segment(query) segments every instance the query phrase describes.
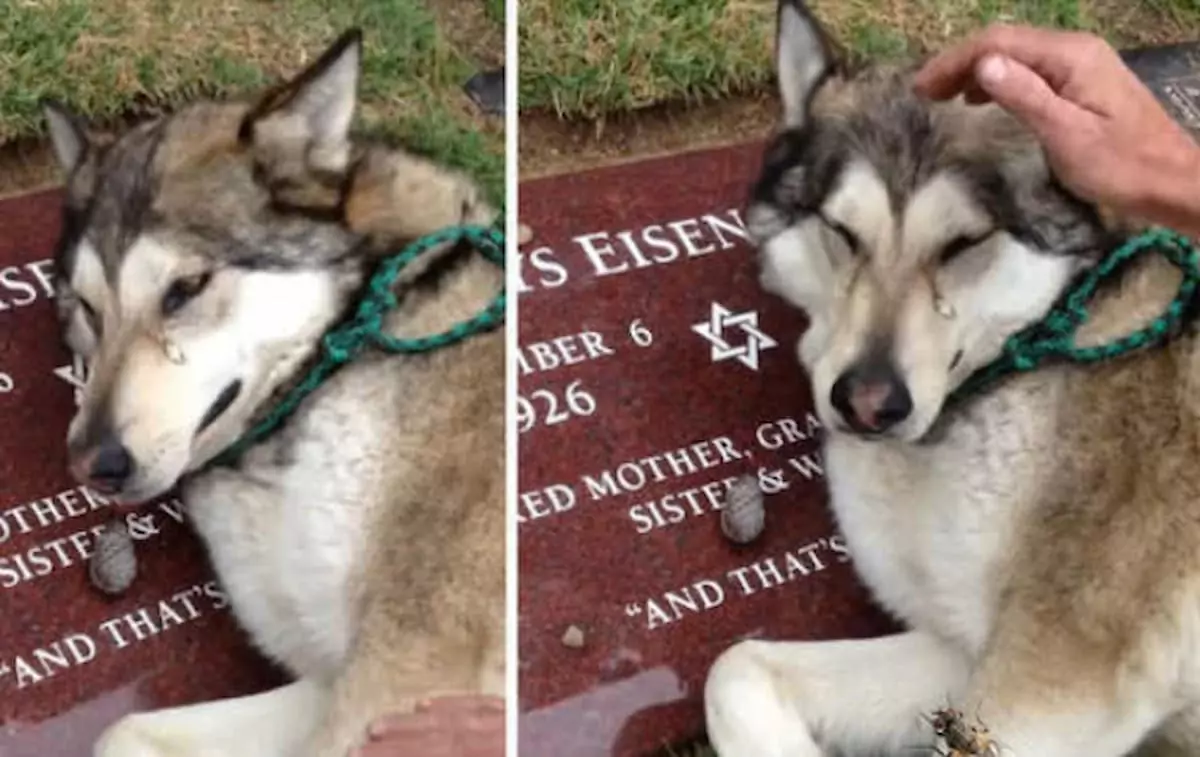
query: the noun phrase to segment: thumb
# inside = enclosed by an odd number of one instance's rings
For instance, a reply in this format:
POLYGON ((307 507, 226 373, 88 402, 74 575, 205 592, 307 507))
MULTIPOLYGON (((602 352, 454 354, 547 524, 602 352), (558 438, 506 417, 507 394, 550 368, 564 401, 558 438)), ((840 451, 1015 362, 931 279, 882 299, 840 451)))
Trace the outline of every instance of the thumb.
POLYGON ((1081 109, 1058 95, 1042 77, 1018 61, 999 55, 990 55, 980 60, 976 67, 975 77, 979 87, 989 95, 992 100, 1023 121, 1044 139, 1071 127, 1081 113, 1081 109))

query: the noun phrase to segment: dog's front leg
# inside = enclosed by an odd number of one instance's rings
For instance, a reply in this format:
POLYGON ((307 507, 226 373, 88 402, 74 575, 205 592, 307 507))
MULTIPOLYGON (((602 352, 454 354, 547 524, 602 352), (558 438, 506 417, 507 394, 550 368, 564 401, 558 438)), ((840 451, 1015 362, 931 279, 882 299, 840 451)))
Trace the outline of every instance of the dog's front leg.
POLYGON ((957 693, 961 692, 968 678, 968 663, 963 655, 929 635, 918 631, 878 639, 822 642, 743 641, 724 653, 710 670, 705 689, 707 732, 720 757, 819 757, 825 750, 899 753, 907 748, 930 746, 933 737, 921 716, 945 705, 957 693))
POLYGON ((121 719, 102 734, 94 749, 94 757, 293 757, 304 754, 315 723, 319 722, 328 699, 327 689, 309 680, 302 680, 261 694, 129 715, 121 719))
POLYGON ((1027 636, 1025 643, 1010 645, 999 638, 978 665, 959 708, 967 726, 981 730, 985 741, 993 743, 993 755, 1053 755, 1057 757, 1119 757, 1132 753, 1172 714, 1171 678, 1157 685, 1147 673, 1153 666, 1125 664, 1111 654, 1088 648, 1085 642, 1061 643, 1027 636))

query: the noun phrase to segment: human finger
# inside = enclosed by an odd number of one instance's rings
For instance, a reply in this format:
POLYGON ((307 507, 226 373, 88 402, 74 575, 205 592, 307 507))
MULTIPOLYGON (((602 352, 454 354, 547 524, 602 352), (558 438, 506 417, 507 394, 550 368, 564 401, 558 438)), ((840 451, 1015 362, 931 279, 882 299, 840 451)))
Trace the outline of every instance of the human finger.
POLYGON ((1081 43, 1081 35, 1023 26, 994 25, 929 60, 915 76, 914 86, 918 93, 935 100, 948 99, 967 89, 975 80, 976 68, 980 61, 989 55, 1000 54, 1020 62, 1039 73, 1052 84, 1056 85, 1067 79, 1071 73, 1072 57, 1078 50, 1081 43))
POLYGON ((992 100, 1019 118, 1043 138, 1052 137, 1075 124, 1079 124, 1086 114, 1081 108, 1059 96, 1039 74, 1018 61, 999 55, 989 55, 978 63, 976 76, 979 86, 992 100))

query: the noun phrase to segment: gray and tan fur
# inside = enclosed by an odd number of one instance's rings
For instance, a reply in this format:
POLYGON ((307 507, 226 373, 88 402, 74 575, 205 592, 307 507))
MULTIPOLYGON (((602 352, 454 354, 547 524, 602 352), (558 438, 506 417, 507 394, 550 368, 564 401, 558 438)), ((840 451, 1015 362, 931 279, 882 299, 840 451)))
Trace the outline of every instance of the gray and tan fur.
MULTIPOLYGON (((298 78, 251 102, 201 102, 113 137, 89 136, 80 121, 59 106, 47 108, 55 150, 69 175, 59 258, 60 307, 67 342, 90 366, 87 384, 67 438, 72 470, 79 479, 131 507, 180 485, 188 516, 204 540, 235 615, 259 648, 294 674, 295 683, 261 695, 129 716, 108 729, 95 749, 102 757, 223 755, 343 757, 364 738, 369 721, 439 692, 503 693, 505 636, 504 417, 505 356, 502 330, 427 355, 390 357, 368 353, 339 372, 305 402, 285 427, 228 468, 204 466, 245 431, 314 359, 321 335, 346 314, 380 256, 421 235, 458 223, 490 223, 495 215, 468 177, 403 151, 350 138, 361 55, 360 36, 350 32, 298 78)), ((401 306, 386 321, 390 334, 412 336, 435 333, 480 311, 503 286, 503 271, 472 251, 446 247, 397 283, 401 306)))
MULTIPOLYGON (((1089 367, 1059 366, 1016 377, 950 408, 945 399, 970 374, 996 357, 1005 338, 1042 317, 1074 278, 1113 245, 1113 231, 1099 210, 1070 196, 1051 176, 1036 142, 997 107, 925 103, 911 93, 911 69, 841 71, 818 24, 800 2, 786 0, 780 6, 778 65, 786 123, 765 164, 747 216, 759 244, 763 286, 807 313, 811 325, 797 346, 826 429, 825 458, 832 507, 864 583, 909 630, 887 638, 825 642, 752 640, 731 647, 713 665, 706 684, 707 731, 721 757, 813 757, 824 754, 897 754, 934 741, 925 717, 946 705, 979 714, 1003 752, 1034 757, 1118 757, 1144 748, 1192 754, 1200 750, 1200 348, 1190 328, 1168 347, 1089 367)), ((1083 344, 1130 332, 1161 311, 1174 293, 1179 275, 1156 258, 1135 263, 1097 302, 1083 344)))

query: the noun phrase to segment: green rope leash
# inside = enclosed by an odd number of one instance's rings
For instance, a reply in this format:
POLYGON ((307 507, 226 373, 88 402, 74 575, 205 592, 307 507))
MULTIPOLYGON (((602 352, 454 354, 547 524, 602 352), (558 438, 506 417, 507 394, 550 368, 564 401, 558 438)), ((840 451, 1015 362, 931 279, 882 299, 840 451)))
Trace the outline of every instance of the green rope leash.
POLYGON ((396 254, 384 259, 370 281, 353 317, 324 336, 321 346, 321 359, 297 385, 272 409, 271 413, 216 458, 216 464, 231 464, 248 449, 276 431, 306 398, 340 367, 358 357, 363 351, 372 346, 393 354, 419 354, 438 350, 500 326, 505 321, 506 293, 503 287, 494 299, 479 313, 441 333, 415 338, 396 338, 383 332, 385 315, 399 305, 392 286, 403 269, 432 248, 465 239, 491 261, 504 268, 505 235, 499 228, 476 226, 460 226, 442 230, 420 238, 396 254))
POLYGON ((1005 375, 1033 370, 1050 359, 1059 358, 1078 363, 1091 363, 1118 357, 1134 351, 1164 343, 1173 336, 1196 292, 1200 279, 1200 260, 1189 239, 1168 229, 1153 229, 1131 239, 1111 253, 1070 291, 1061 305, 1050 312, 1044 319, 1007 340, 1000 357, 971 376, 949 397, 951 403, 978 391, 1005 375), (1074 340, 1075 332, 1088 318, 1087 304, 1100 283, 1111 276, 1123 263, 1148 250, 1157 250, 1183 272, 1183 279, 1175 297, 1162 314, 1144 328, 1105 344, 1087 347, 1075 347, 1074 340))

